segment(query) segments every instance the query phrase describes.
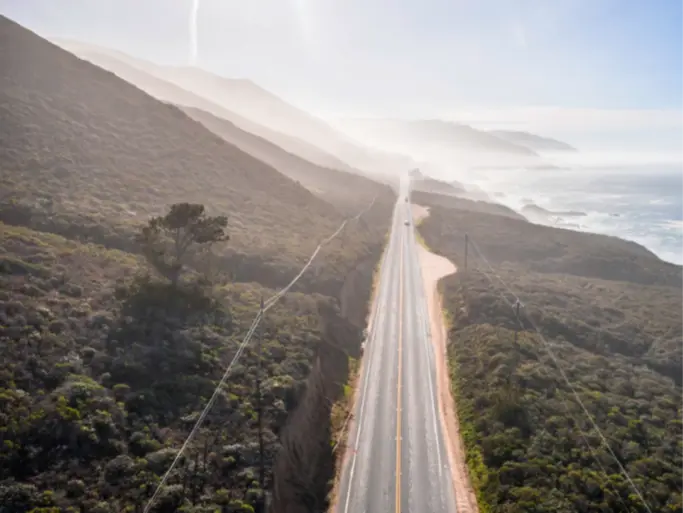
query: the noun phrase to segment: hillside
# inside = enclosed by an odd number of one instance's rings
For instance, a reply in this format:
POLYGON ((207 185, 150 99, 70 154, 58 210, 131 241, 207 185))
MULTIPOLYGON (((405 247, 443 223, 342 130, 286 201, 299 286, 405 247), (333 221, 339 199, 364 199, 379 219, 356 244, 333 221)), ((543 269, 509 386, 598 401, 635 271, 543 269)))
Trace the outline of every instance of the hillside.
MULTIPOLYGON (((0 203, 0 220, 97 242, 121 249, 131 249, 131 235, 140 221, 163 211, 169 204, 180 201, 205 203, 211 211, 229 215, 231 241, 222 251, 224 269, 240 280, 249 281, 258 276, 272 285, 281 285, 295 274, 321 240, 334 232, 344 219, 341 213, 300 185, 212 133, 174 106, 163 104, 119 78, 47 42, 3 18, 1 35, 4 49, 1 59, 0 96, 3 145, 0 149, 2 199, 0 203)), ((330 252, 331 269, 347 272, 378 238, 369 230, 345 242, 344 252, 330 252)), ((322 287, 340 287, 330 275, 331 282, 319 280, 322 287)))
POLYGON ((433 206, 430 215, 419 228, 428 246, 455 262, 460 271, 442 282, 441 289, 451 322, 449 333, 449 359, 470 472, 478 494, 480 510, 496 512, 561 512, 648 511, 620 472, 619 467, 600 440, 534 328, 538 327, 573 387, 653 511, 681 511, 681 391, 682 338, 681 267, 665 263, 639 245, 614 238, 540 226, 499 216, 433 206), (517 296, 535 325, 523 313, 521 330, 511 307, 517 296), (465 233, 471 234, 465 271, 465 233))
POLYGON ((356 119, 343 119, 338 122, 340 127, 352 135, 386 150, 401 148, 418 153, 420 158, 429 158, 431 153, 451 155, 466 153, 477 154, 490 153, 517 157, 531 162, 536 160, 537 155, 533 150, 525 146, 511 142, 484 131, 477 130, 467 125, 439 120, 356 119))
POLYGON ((184 88, 213 101, 224 107, 273 130, 293 136, 300 140, 305 141, 343 161, 353 168, 359 169, 374 176, 394 172, 396 168, 407 167, 412 164, 412 159, 400 154, 372 149, 350 138, 332 127, 324 121, 292 105, 249 80, 221 77, 197 68, 179 67, 157 67, 153 71, 159 77, 177 84, 184 88))
POLYGON ((385 203, 393 197, 388 186, 382 185, 362 176, 333 169, 320 167, 284 150, 267 140, 240 129, 230 122, 198 109, 186 108, 185 112, 191 117, 222 138, 249 154, 270 165, 292 179, 297 181, 314 193, 349 214, 355 214, 364 208, 375 198, 385 203))
MULTIPOLYGON (((225 141, 173 105, 164 104, 120 78, 53 45, 0 16, 0 243, 0 511, 117 513, 143 510, 247 334, 262 302, 299 272, 319 242, 336 231, 347 215, 270 166, 225 141), (175 283, 160 279, 145 259, 135 236, 152 215, 165 213, 171 203, 191 201, 207 205, 211 214, 227 214, 229 240, 215 246, 216 255, 195 250, 182 279, 175 283)), ((259 359, 253 344, 247 347, 217 395, 216 403, 173 471, 151 512, 228 511, 235 513, 263 513, 258 504, 279 479, 288 481, 277 489, 324 505, 335 467, 331 449, 337 426, 332 407, 343 395, 352 356, 358 355, 372 282, 392 210, 383 197, 321 251, 296 286, 266 313, 256 334, 263 348, 259 359), (276 464, 298 456, 288 443, 288 430, 304 438, 312 461, 281 476, 276 464), (258 396, 255 385, 260 368, 264 461, 263 484, 259 478, 258 396), (316 425, 298 426, 295 415, 316 418, 316 425), (302 489, 290 483, 294 475, 302 489)), ((368 208, 373 191, 365 189, 342 204, 350 212, 354 203, 368 208)))
MULTIPOLYGON (((122 65, 131 66, 152 76, 180 87, 250 121, 253 125, 249 127, 236 123, 240 127, 269 140, 289 151, 321 166, 347 170, 360 169, 374 176, 394 173, 396 167, 406 167, 411 165, 411 159, 399 154, 380 151, 370 148, 350 139, 324 121, 294 106, 249 80, 223 77, 198 68, 163 66, 128 56, 122 53, 70 41, 58 40, 61 46, 104 67, 110 66, 113 59, 118 62, 118 68, 122 65)), ((211 109, 202 109, 220 116, 226 117, 211 109)))
MULTIPOLYGON (((11 512, 46 511, 82 511, 105 513, 142 510, 246 334, 263 298, 276 292, 253 283, 216 286, 210 293, 191 287, 175 290, 159 282, 141 279, 147 265, 136 255, 0 223, 0 403, 0 510, 11 512)), ((258 454, 255 383, 257 356, 249 347, 232 373, 217 402, 151 511, 158 513, 193 507, 215 511, 222 507, 237 513, 252 513, 263 492, 258 482, 258 454)), ((346 337, 338 327, 334 339, 325 333, 327 319, 321 315, 321 304, 331 300, 318 296, 293 293, 269 312, 261 328, 263 355, 263 416, 267 489, 273 485, 275 460, 282 450, 280 436, 296 407, 323 346, 330 343, 353 354, 361 340, 346 337)), ((310 463, 309 469, 330 478, 333 468, 310 463)), ((360 330, 333 316, 331 320, 357 335, 360 330)), ((338 353, 334 360, 342 372, 348 358, 338 353)), ((308 437, 330 433, 322 423, 308 437)), ((310 489, 306 492, 324 497, 328 489, 310 489)), ((361 294, 353 299, 362 304, 368 299, 361 294)))
POLYGON ((114 73, 125 80, 135 85, 149 94, 165 102, 200 109, 231 122, 243 130, 274 143, 287 151, 318 165, 325 167, 359 173, 359 172, 338 158, 303 140, 294 136, 288 131, 282 132, 268 127, 233 111, 200 94, 195 93, 169 80, 164 68, 149 62, 134 58, 122 53, 92 45, 61 39, 57 39, 53 41, 63 48, 78 56, 114 73))
POLYGON ((259 160, 263 161, 348 213, 355 208, 354 214, 368 204, 374 196, 389 196, 389 189, 360 176, 359 171, 345 173, 338 169, 351 169, 341 162, 330 159, 336 168, 326 168, 314 164, 298 156, 304 154, 312 155, 316 160, 324 160, 323 153, 294 138, 262 126, 172 83, 158 78, 136 67, 145 64, 131 58, 131 64, 126 64, 121 56, 96 47, 59 40, 60 46, 80 57, 108 70, 160 100, 181 106, 186 113, 222 138, 259 160), (282 148, 290 148, 297 153, 290 153, 282 148))
MULTIPOLYGON (((461 234, 468 230, 479 242, 480 248, 494 266, 510 265, 541 273, 556 273, 647 285, 667 286, 680 288, 682 277, 681 267, 661 260, 650 251, 636 243, 613 237, 537 225, 517 219, 489 214, 485 215, 464 209, 450 212, 447 219, 444 214, 436 214, 432 223, 435 230, 438 225, 446 235, 452 223, 459 223, 461 234), (485 239, 476 235, 482 232, 488 235, 485 239)), ((452 240, 450 244, 461 244, 459 240, 452 240)))
POLYGON ((514 144, 521 145, 538 152, 550 151, 575 152, 578 150, 567 143, 548 137, 544 137, 524 131, 494 130, 487 132, 499 138, 514 144))
POLYGON ((444 207, 448 209, 455 209, 460 211, 476 213, 482 213, 505 217, 524 221, 525 217, 508 207, 492 201, 476 200, 463 197, 458 197, 444 194, 439 191, 435 192, 433 191, 427 192, 417 190, 412 195, 413 203, 444 207))
POLYGON ((413 176, 412 186, 414 190, 429 193, 449 195, 459 195, 467 193, 465 187, 461 184, 455 181, 449 183, 442 180, 435 179, 427 176, 421 176, 417 178, 413 176))

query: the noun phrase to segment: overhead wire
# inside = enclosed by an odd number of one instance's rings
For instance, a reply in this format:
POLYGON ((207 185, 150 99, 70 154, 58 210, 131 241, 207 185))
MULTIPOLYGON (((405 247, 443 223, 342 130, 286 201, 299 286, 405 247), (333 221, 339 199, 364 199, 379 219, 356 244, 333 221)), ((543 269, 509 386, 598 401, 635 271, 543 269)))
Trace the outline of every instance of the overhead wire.
MULTIPOLYGON (((478 255, 493 274, 522 307, 521 309, 529 322, 536 332, 543 343, 543 347, 552 360, 570 391, 588 419, 592 427, 599 436, 601 441, 617 464, 621 473, 626 479, 633 490, 648 512, 652 513, 652 510, 639 489, 619 459, 593 417, 586 407, 584 403, 576 389, 569 379, 566 373, 542 332, 536 323, 527 312, 521 299, 499 275, 481 251, 476 243, 468 233, 468 239, 478 255)), ((501 294, 501 296, 514 311, 514 305, 505 295, 501 294)), ((483 273, 487 278, 493 287, 493 281, 489 274, 482 270, 483 273)), ((525 329, 520 318, 516 316, 517 321, 522 329, 525 329)), ((587 438, 583 438, 587 443, 587 438)))
POLYGON ((277 302, 282 297, 291 289, 311 265, 313 261, 322 249, 326 245, 338 236, 350 221, 357 220, 371 209, 376 201, 376 196, 367 207, 353 217, 345 219, 336 231, 320 242, 304 266, 296 276, 282 289, 265 301, 253 321, 248 331, 222 376, 213 393, 171 464, 163 476, 145 507, 142 513, 148 513, 151 509, 166 483, 171 473, 203 423, 206 417, 216 401, 231 371, 246 347, 249 343, 266 311, 272 308, 277 302))

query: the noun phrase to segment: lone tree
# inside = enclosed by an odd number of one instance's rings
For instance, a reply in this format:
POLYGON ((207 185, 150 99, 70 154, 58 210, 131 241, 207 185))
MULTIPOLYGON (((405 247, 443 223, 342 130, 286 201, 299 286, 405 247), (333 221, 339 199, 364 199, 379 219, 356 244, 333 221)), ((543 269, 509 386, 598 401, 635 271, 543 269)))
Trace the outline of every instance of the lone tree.
POLYGON ((227 217, 223 216, 210 217, 206 215, 204 204, 177 203, 171 206, 169 211, 164 217, 155 217, 149 220, 148 224, 142 228, 138 238, 143 248, 144 255, 152 266, 175 286, 178 282, 184 267, 192 253, 192 249, 208 249, 215 243, 229 240, 226 230, 227 226, 227 217))

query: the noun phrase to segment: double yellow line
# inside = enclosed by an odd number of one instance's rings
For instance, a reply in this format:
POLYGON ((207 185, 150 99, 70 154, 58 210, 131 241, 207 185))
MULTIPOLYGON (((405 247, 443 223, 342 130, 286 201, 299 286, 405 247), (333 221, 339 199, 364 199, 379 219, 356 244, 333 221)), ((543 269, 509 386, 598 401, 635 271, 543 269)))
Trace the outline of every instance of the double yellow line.
POLYGON ((395 487, 396 491, 395 500, 395 509, 396 513, 400 513, 401 509, 401 434, 402 426, 401 418, 402 402, 401 398, 402 376, 402 348, 403 314, 404 270, 404 258, 405 232, 402 233, 401 240, 400 258, 399 297, 398 348, 398 366, 397 389, 397 420, 396 443, 396 458, 395 487))

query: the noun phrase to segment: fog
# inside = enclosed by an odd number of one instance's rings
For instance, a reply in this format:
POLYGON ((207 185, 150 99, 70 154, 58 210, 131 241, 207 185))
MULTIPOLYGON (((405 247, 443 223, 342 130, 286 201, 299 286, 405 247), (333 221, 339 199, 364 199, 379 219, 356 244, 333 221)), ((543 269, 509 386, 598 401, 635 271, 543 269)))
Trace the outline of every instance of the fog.
POLYGON ((599 2, 513 2, 489 0, 472 5, 432 0, 423 5, 416 2, 305 0, 240 2, 236 0, 62 1, 58 6, 50 0, 0 1, 1 12, 164 101, 208 111, 317 165, 383 178, 418 166, 425 175, 449 182, 456 180, 477 196, 521 209, 529 203, 564 209, 569 205, 588 211, 580 227, 639 239, 672 259, 671 236, 680 242, 680 187, 666 180, 681 173, 683 137, 681 51, 661 38, 681 33, 676 19, 647 11, 629 13, 638 23, 611 26, 611 37, 602 37, 610 10, 599 2), (626 215, 624 200, 639 211, 626 215), (607 187, 600 177, 613 177, 607 187), (656 198, 677 191, 676 197, 656 198))

